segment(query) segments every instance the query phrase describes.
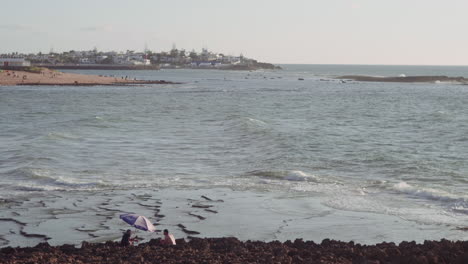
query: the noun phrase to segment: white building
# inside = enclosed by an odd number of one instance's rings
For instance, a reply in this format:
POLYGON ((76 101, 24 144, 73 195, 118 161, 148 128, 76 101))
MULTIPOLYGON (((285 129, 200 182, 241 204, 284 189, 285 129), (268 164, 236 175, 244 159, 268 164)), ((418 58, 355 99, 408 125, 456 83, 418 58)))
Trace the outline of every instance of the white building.
POLYGON ((0 66, 7 67, 26 67, 31 66, 31 63, 23 58, 0 58, 0 66))
POLYGON ((151 65, 151 63, 149 59, 146 59, 144 55, 139 54, 137 55, 119 55, 115 57, 114 58, 114 62, 118 64, 129 65, 151 65))

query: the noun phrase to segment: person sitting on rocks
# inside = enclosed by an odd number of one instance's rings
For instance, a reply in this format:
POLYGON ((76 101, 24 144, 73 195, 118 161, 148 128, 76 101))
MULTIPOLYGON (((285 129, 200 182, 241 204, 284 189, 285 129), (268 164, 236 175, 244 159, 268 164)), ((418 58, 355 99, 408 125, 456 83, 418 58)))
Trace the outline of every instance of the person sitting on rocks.
POLYGON ((129 228, 124 234, 121 240, 121 241, 120 245, 123 246, 129 246, 133 244, 134 239, 131 238, 131 231, 129 228))
POLYGON ((176 245, 175 239, 173 235, 169 233, 170 232, 166 229, 162 232, 164 233, 164 238, 161 240, 161 244, 164 245, 176 245))

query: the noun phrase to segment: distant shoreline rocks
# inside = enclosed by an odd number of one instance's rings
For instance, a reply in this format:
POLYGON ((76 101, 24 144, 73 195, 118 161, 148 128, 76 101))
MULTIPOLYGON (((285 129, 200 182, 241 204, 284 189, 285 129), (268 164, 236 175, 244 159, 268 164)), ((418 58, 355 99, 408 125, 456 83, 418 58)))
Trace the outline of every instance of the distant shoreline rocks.
POLYGON ((349 80, 365 82, 393 82, 416 83, 427 83, 450 82, 455 82, 464 84, 468 84, 468 79, 463 77, 436 76, 408 76, 402 75, 395 77, 378 77, 374 76, 356 75, 343 75, 345 76, 340 76, 335 79, 349 80))
POLYGON ((246 71, 265 70, 282 70, 282 68, 273 64, 269 63, 265 63, 257 62, 257 63, 246 65, 237 64, 229 65, 225 67, 221 67, 218 69, 225 70, 233 70, 246 71))

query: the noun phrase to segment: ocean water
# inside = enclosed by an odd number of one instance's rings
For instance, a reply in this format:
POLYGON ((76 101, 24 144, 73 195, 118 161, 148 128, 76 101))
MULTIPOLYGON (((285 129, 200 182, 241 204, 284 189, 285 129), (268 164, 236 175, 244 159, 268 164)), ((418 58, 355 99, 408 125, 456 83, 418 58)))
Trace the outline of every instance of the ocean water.
POLYGON ((283 65, 284 70, 247 72, 198 70, 122 71, 79 71, 86 74, 97 74, 177 81, 182 84, 117 87, 54 87, 0 87, 0 225, 4 225, 0 232, 0 245, 24 245, 44 238, 23 236, 25 232, 47 236, 57 243, 75 243, 92 238, 117 238, 124 227, 118 221, 102 224, 97 207, 116 211, 106 218, 118 217, 117 211, 132 211, 132 199, 120 200, 123 196, 166 198, 166 216, 167 225, 189 222, 203 231, 200 236, 236 235, 246 239, 293 239, 302 234, 308 239, 334 238, 372 242, 386 240, 450 238, 465 240, 468 236, 462 229, 468 224, 468 86, 450 83, 387 83, 341 82, 333 77, 348 74, 360 74, 377 76, 420 75, 468 76, 468 67, 413 66, 283 65), (220 212, 211 222, 188 220, 189 208, 178 210, 192 194, 222 197, 225 206, 217 205, 220 212), (385 224, 375 230, 361 226, 368 219, 369 225, 397 222, 401 230, 395 234, 396 227, 385 224), (84 226, 71 227, 74 219, 95 224, 91 231, 84 226), (236 229, 254 227, 247 237, 236 229), (296 221, 293 230, 286 231, 287 222, 296 221), (62 236, 71 229, 80 234, 62 236), (229 216, 247 215, 246 219, 229 216), (73 211, 72 206, 84 209, 73 211))

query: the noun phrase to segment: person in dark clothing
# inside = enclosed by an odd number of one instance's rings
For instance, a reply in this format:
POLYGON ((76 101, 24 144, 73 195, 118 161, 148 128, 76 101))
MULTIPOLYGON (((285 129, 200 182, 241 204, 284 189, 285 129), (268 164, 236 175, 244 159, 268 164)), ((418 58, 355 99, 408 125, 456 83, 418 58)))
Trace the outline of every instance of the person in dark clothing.
POLYGON ((133 243, 133 239, 131 239, 131 231, 129 228, 124 234, 121 240, 120 246, 121 245, 122 246, 129 246, 133 243))

